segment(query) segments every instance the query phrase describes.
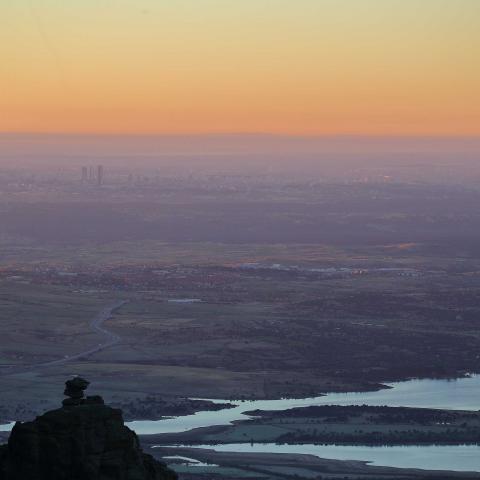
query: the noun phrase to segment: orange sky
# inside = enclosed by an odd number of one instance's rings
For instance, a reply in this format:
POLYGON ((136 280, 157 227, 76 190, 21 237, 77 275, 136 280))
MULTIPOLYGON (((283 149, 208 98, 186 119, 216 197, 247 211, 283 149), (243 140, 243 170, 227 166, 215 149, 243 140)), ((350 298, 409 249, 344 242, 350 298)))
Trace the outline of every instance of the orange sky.
POLYGON ((262 132, 317 135, 333 134, 404 135, 480 135, 480 1, 474 0, 41 0, 0 0, 0 132, 176 133, 237 132, 262 132))

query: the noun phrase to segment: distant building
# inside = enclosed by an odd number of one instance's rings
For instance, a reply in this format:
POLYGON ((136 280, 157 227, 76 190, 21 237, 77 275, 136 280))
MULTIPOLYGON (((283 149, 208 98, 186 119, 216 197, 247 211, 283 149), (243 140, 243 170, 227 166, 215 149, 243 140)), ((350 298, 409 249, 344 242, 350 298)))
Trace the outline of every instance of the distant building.
POLYGON ((103 184, 104 180, 104 169, 103 165, 98 165, 97 168, 97 183, 99 186, 103 184))
POLYGON ((81 172, 81 179, 82 183, 86 183, 88 179, 88 170, 86 166, 83 166, 81 172))

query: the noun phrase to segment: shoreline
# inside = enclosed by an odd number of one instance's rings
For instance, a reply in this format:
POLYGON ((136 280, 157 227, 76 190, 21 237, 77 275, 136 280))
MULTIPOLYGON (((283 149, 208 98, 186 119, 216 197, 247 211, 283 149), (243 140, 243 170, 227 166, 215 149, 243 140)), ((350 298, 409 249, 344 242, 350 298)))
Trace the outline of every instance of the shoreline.
MULTIPOLYGON (((404 380, 390 381, 383 383, 374 384, 353 390, 347 390, 335 388, 323 391, 312 396, 299 396, 293 395, 265 397, 256 396, 240 398, 218 398, 214 395, 207 397, 185 396, 175 398, 181 402, 187 401, 196 402, 212 402, 212 408, 203 408, 193 409, 176 415, 169 412, 163 415, 146 415, 132 419, 128 414, 124 415, 127 422, 140 421, 159 421, 188 416, 203 412, 214 411, 220 411, 226 409, 231 409, 237 407, 231 402, 236 402, 238 407, 242 403, 256 401, 305 400, 324 397, 333 394, 348 394, 374 393, 395 388, 395 384, 402 384, 407 382, 420 381, 454 381, 477 377, 480 374, 473 372, 465 372, 455 377, 450 376, 414 377, 408 377, 404 380), (226 405, 222 408, 216 408, 213 406, 221 404, 226 405)), ((12 423, 18 420, 4 419, 0 419, 0 431, 9 431, 1 428, 12 423)), ((120 402, 119 408, 125 409, 124 404, 120 402)), ((18 421, 26 421, 24 418, 18 421)), ((41 414, 41 412, 34 414, 37 415, 41 414)))
MULTIPOLYGON (((213 449, 206 448, 172 447, 148 448, 149 453, 160 459, 164 456, 178 455, 194 459, 207 464, 215 464, 221 467, 231 467, 242 468, 247 471, 268 469, 272 465, 282 468, 298 468, 310 470, 318 476, 324 474, 339 476, 346 479, 355 479, 369 475, 376 478, 392 478, 418 479, 435 478, 448 480, 459 479, 480 479, 480 473, 475 471, 445 470, 447 469, 435 470, 430 469, 391 467, 371 464, 371 461, 363 460, 342 460, 323 458, 307 453, 275 453, 253 452, 219 452, 213 449)), ((189 473, 193 473, 197 467, 193 466, 189 473)))
POLYGON ((281 410, 255 410, 242 412, 245 418, 232 420, 228 423, 201 426, 176 432, 153 433, 139 432, 143 441, 151 445, 231 445, 248 442, 252 445, 270 444, 283 445, 308 445, 369 446, 373 447, 390 446, 443 446, 480 445, 480 411, 450 410, 430 408, 396 407, 360 405, 312 405, 289 408, 281 410))

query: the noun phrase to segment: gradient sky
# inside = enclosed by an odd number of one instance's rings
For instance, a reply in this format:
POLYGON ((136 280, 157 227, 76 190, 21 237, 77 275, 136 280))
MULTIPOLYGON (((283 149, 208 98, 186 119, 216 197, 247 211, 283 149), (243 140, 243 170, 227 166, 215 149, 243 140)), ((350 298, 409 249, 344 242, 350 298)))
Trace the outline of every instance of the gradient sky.
POLYGON ((0 132, 176 133, 235 132, 265 132, 309 135, 350 134, 387 135, 480 135, 480 0, 0 0, 0 132))

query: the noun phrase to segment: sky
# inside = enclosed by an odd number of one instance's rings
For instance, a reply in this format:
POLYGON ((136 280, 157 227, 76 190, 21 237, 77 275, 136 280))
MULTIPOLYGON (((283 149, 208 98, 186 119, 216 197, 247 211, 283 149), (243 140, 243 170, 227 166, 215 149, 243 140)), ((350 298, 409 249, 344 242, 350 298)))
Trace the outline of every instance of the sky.
POLYGON ((295 135, 347 135, 480 136, 480 0, 0 0, 0 132, 25 132, 119 134, 269 133, 295 135))

